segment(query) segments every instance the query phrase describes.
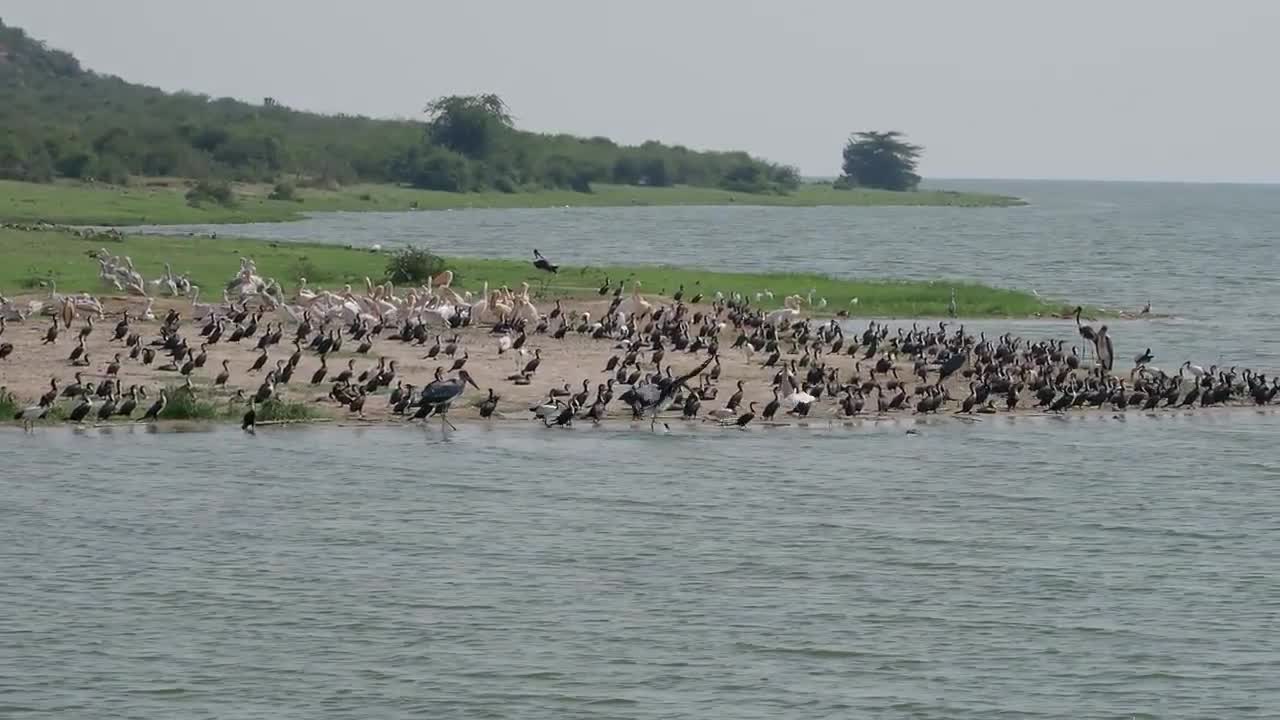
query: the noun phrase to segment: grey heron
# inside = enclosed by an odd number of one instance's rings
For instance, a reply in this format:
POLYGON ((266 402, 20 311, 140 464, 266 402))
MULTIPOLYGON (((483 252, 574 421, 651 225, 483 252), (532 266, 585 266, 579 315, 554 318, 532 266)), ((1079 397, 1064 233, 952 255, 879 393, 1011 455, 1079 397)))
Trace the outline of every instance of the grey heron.
POLYGON ((656 430, 656 417, 670 407, 678 391, 691 379, 698 376, 714 361, 715 355, 711 355, 702 363, 692 371, 681 376, 672 378, 663 378, 658 381, 635 386, 623 396, 630 395, 629 402, 638 416, 647 415, 651 416, 651 431, 656 430))

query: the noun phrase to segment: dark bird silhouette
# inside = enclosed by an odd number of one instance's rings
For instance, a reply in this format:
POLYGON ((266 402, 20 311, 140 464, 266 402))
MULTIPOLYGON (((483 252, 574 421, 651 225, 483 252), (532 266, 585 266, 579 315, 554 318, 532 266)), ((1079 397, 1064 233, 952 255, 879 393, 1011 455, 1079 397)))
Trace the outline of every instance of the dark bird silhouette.
POLYGON ((533 252, 534 257, 533 266, 539 270, 554 274, 558 273, 559 266, 550 262, 535 248, 533 252))
POLYGON ((248 370, 249 373, 255 373, 261 370, 264 366, 268 358, 268 353, 264 349, 248 370))
POLYGON ((327 366, 326 355, 322 354, 320 357, 321 365, 313 374, 310 381, 311 384, 320 384, 324 379, 327 372, 327 366))
POLYGON ((465 369, 460 370, 456 378, 433 382, 422 389, 420 402, 421 410, 414 417, 423 419, 435 415, 439 415, 444 423, 457 430, 447 419, 447 413, 453 401, 462 395, 468 384, 479 390, 479 387, 465 369))
POLYGON ((1074 311, 1075 319, 1078 327, 1078 331, 1081 337, 1091 341, 1095 339, 1096 333, 1090 325, 1082 324, 1081 320, 1081 316, 1083 309, 1081 306, 1077 306, 1074 311))
POLYGON ((229 361, 224 359, 221 364, 222 366, 222 370, 215 378, 215 386, 222 386, 226 384, 230 377, 230 373, 228 365, 229 361))
POLYGON ((535 354, 534 358, 527 362, 522 371, 522 374, 526 374, 531 375, 535 373, 540 364, 541 360, 540 349, 535 349, 535 354))
POLYGON ((242 418, 242 430, 251 434, 256 432, 256 411, 255 404, 251 398, 248 410, 244 414, 242 418))
POLYGON ((663 378, 658 381, 634 386, 626 395, 635 415, 639 417, 648 414, 651 418, 651 431, 656 430, 656 419, 658 414, 668 409, 673 402, 678 391, 691 379, 701 374, 713 361, 715 356, 710 356, 695 369, 681 376, 672 378, 663 378))
POLYGON ((128 396, 119 406, 116 410, 115 414, 129 419, 137 406, 138 392, 137 386, 131 386, 128 396))
POLYGON ((69 416, 69 421, 76 423, 82 422, 89 413, 92 408, 92 401, 88 394, 82 395, 82 402, 75 407, 71 412, 69 416))
POLYGON ((488 391, 488 398, 482 402, 479 407, 479 413, 481 418, 490 418, 496 410, 499 397, 495 393, 491 387, 488 391))
POLYGON ((144 414, 140 421, 156 420, 168 403, 167 392, 164 388, 159 391, 159 397, 148 409, 144 414))
POLYGON ((765 407, 762 418, 767 421, 772 421, 777 412, 780 407, 780 403, 776 387, 773 391, 773 398, 765 407))

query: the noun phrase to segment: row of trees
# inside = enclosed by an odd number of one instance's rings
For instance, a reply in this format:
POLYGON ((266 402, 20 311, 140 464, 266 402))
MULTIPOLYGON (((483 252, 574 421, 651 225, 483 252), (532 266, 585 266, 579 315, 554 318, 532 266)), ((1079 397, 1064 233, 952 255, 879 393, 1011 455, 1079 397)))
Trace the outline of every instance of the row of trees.
POLYGON ((360 181, 405 183, 424 188, 457 191, 496 189, 512 192, 546 187, 588 191, 592 183, 664 186, 679 184, 723 187, 746 192, 783 192, 799 184, 798 171, 737 152, 700 152, 654 142, 625 147, 606 139, 532 133, 516 128, 508 108, 497 95, 448 96, 427 105, 425 122, 381 120, 350 116, 325 116, 293 110, 268 97, 259 105, 186 93, 172 94, 84 70, 72 55, 45 47, 17 28, 0 25, 0 149, 0 177, 41 182, 63 176, 121 183, 131 175, 271 181, 288 175, 330 185, 360 181))
MULTIPOLYGON (((453 191, 500 190, 510 192, 541 188, 566 188, 586 192, 596 183, 654 186, 687 185, 717 187, 750 193, 790 191, 801 181, 796 168, 760 160, 742 152, 701 152, 651 141, 638 146, 622 146, 606 138, 534 133, 517 129, 508 106, 496 94, 439 97, 425 107, 425 122, 381 120, 345 115, 327 116, 293 110, 268 97, 261 105, 188 93, 171 94, 84 70, 71 54, 55 50, 0 22, 0 177, 40 182, 63 177, 122 183, 131 175, 273 181, 287 175, 329 185, 359 181, 404 183, 423 188, 453 191)), ((906 142, 901 133, 868 131, 854 134, 844 149, 840 186, 911 190, 920 182, 915 170, 921 147, 906 142)))
POLYGON ((426 188, 458 191, 494 188, 510 192, 529 185, 586 191, 596 182, 659 187, 677 185, 718 186, 746 192, 784 192, 795 188, 801 179, 795 168, 761 161, 741 152, 697 152, 652 141, 634 147, 621 146, 608 139, 530 133, 516 129, 508 108, 497 94, 449 96, 432 101, 425 109, 427 120, 422 140, 393 161, 390 173, 395 180, 426 188))

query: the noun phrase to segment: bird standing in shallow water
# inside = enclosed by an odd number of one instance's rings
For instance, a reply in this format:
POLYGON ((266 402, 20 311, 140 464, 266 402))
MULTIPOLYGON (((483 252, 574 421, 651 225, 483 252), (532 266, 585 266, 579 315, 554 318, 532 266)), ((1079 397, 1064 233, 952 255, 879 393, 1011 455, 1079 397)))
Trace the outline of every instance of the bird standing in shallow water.
POLYGON ((668 409, 673 402, 676 394, 688 381, 702 373, 713 361, 716 356, 712 355, 691 372, 675 378, 663 379, 658 382, 635 386, 629 392, 631 396, 630 403, 637 416, 648 414, 651 418, 651 431, 656 430, 656 421, 658 414, 668 409))
POLYGON ((242 417, 242 430, 251 434, 256 433, 256 409, 254 401, 250 399, 249 407, 242 417))
POLYGON ((419 414, 424 419, 434 415, 439 415, 443 423, 456 430, 455 426, 447 420, 447 413, 453 401, 462 395, 467 384, 479 389, 479 387, 465 369, 459 372, 456 378, 434 382, 423 388, 421 395, 420 404, 423 411, 419 414))
POLYGON ((488 398, 482 402, 479 407, 479 413, 481 418, 490 418, 495 412, 499 398, 494 392, 491 387, 488 391, 488 398))

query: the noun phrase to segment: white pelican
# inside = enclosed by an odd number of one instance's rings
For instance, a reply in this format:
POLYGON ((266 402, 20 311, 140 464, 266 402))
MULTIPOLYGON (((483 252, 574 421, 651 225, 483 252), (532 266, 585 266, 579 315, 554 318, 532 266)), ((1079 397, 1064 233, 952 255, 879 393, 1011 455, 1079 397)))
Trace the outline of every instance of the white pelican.
POLYGON ((200 288, 197 284, 191 286, 192 297, 191 302, 193 320, 200 320, 213 313, 217 310, 217 305, 209 303, 199 303, 200 288))

